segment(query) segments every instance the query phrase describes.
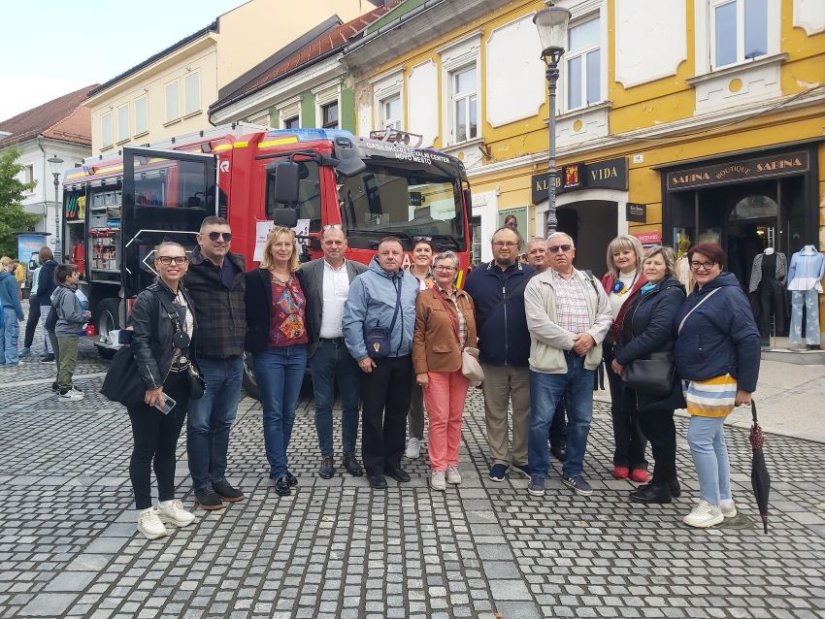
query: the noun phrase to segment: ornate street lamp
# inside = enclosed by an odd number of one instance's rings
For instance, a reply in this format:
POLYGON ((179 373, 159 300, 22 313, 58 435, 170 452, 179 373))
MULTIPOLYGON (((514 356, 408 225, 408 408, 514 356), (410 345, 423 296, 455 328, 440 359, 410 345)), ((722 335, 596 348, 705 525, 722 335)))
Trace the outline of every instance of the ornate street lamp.
POLYGON ((46 161, 51 164, 53 178, 55 201, 55 249, 54 253, 55 257, 59 264, 63 262, 61 247, 61 208, 59 200, 59 189, 60 183, 59 181, 61 166, 65 161, 56 155, 54 155, 46 161))
POLYGON ((556 164, 556 88, 559 75, 558 64, 565 50, 568 26, 571 15, 570 11, 564 8, 550 5, 546 8, 538 11, 534 17, 533 21, 536 26, 542 48, 542 59, 547 64, 546 76, 549 86, 549 161, 547 229, 547 236, 556 231, 557 222, 555 202, 557 169, 556 164))

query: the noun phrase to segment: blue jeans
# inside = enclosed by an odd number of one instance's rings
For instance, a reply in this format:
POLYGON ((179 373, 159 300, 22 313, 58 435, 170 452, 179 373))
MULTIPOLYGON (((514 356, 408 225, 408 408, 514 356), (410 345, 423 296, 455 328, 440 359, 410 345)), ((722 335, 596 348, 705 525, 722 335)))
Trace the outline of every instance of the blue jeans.
POLYGON ((237 413, 237 408, 240 398, 243 375, 243 359, 239 357, 227 359, 218 359, 198 358, 198 365, 206 384, 206 388, 203 397, 197 400, 190 400, 187 421, 187 439, 188 463, 195 491, 207 489, 211 484, 225 480, 230 429, 237 413))
POLYGON ((719 505, 720 500, 731 500, 730 473, 730 467, 724 431, 724 425, 725 417, 713 417, 691 416, 688 429, 687 436, 698 478, 700 498, 712 505, 719 505))
POLYGON ((559 400, 564 397, 566 401, 568 421, 567 430, 567 458, 563 466, 563 474, 565 478, 575 477, 583 474, 583 462, 592 415, 594 371, 584 369, 584 358, 571 351, 565 351, 565 357, 568 368, 566 374, 546 374, 530 371, 531 420, 528 441, 528 462, 533 475, 547 477, 549 467, 548 432, 559 400))
POLYGON ((7 364, 17 364, 19 360, 18 353, 19 323, 16 311, 11 307, 3 307, 2 310, 4 314, 4 326, 0 331, 2 331, 2 337, 0 353, 0 365, 7 364))
POLYGON ((292 432, 295 412, 307 363, 307 346, 303 345, 272 347, 253 356, 253 368, 260 391, 261 401, 263 408, 263 430, 266 454, 270 469, 270 477, 274 479, 285 476, 288 471, 287 452, 292 432))
POLYGON ((819 293, 814 289, 804 291, 792 291, 792 297, 791 316, 789 334, 789 340, 792 345, 802 344, 803 304, 805 308, 805 340, 808 345, 820 345, 820 337, 818 302, 819 293))
POLYGON ((340 392, 342 408, 342 439, 343 453, 354 453, 358 431, 361 371, 354 359, 350 356, 342 338, 332 340, 320 340, 318 346, 309 361, 311 370, 315 404, 315 423, 322 457, 332 456, 334 452, 333 443, 333 418, 332 411, 334 400, 334 392, 336 381, 340 392))

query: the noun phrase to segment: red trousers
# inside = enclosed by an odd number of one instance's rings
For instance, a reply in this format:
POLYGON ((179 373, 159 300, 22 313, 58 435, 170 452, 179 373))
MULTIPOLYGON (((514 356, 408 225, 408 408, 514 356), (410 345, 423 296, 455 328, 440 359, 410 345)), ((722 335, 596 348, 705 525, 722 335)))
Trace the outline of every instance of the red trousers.
POLYGON ((429 445, 428 449, 431 469, 435 471, 445 471, 449 465, 458 465, 463 411, 469 384, 460 369, 454 372, 428 372, 428 385, 423 391, 425 404, 429 420, 429 445))

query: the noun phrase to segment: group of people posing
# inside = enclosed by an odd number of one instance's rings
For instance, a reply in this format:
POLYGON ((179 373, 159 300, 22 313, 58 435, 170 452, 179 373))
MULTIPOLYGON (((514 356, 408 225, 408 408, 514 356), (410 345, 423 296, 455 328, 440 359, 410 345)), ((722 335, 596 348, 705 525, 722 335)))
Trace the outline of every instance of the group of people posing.
POLYGON ((430 487, 438 492, 461 482, 459 455, 463 411, 470 382, 463 372, 463 355, 476 356, 482 365, 487 437, 492 463, 488 478, 499 483, 511 473, 527 477, 530 496, 543 496, 552 456, 563 460, 562 481, 580 495, 592 495, 583 466, 592 413, 594 373, 604 357, 610 378, 615 444, 613 475, 643 483, 629 495, 633 501, 667 503, 680 494, 676 468, 674 409, 686 405, 691 417, 688 438, 699 478, 700 502, 684 519, 690 526, 709 527, 735 514, 722 422, 735 405, 748 402, 757 382, 760 340, 745 296, 734 277, 723 272, 725 255, 718 245, 699 244, 688 253, 697 287, 689 296, 673 276, 674 255, 668 247, 655 247, 645 254, 634 236, 618 236, 607 250, 609 272, 601 282, 574 267, 575 247, 571 237, 560 232, 528 243, 528 265, 518 261, 523 239, 511 227, 500 228, 492 237, 493 260, 470 271, 462 291, 456 284, 460 261, 452 251, 437 253, 428 237, 414 238, 411 267, 403 269, 404 249, 398 237, 383 238, 368 266, 346 259, 347 238, 341 225, 326 225, 321 232, 322 258, 300 265, 294 231, 276 226, 267 236, 260 267, 246 272, 242 257, 230 251, 232 232, 224 218, 206 217, 190 258, 178 243, 162 243, 153 256, 159 279, 137 297, 132 316, 132 350, 146 389, 144 402, 129 409, 135 443, 130 466, 141 533, 152 539, 167 534, 166 525, 185 526, 195 519, 174 497, 175 444, 186 420, 188 459, 197 505, 210 511, 244 498, 226 479, 229 432, 240 399, 244 351, 250 353, 263 409, 263 433, 269 472, 276 494, 286 496, 300 483, 289 467, 289 444, 306 365, 311 369, 320 460, 318 475, 328 479, 336 475, 336 455, 348 475, 364 476, 375 490, 387 488, 387 476, 401 483, 411 480, 402 459, 419 457, 427 413, 430 487), (651 395, 628 387, 621 378, 633 362, 665 351, 676 361, 665 395, 651 395), (341 454, 334 453, 332 409, 337 385, 341 400, 341 454), (205 379, 203 397, 189 397, 191 368, 205 379), (152 507, 149 472, 154 459, 159 505, 152 507), (645 458, 645 441, 651 442, 655 465, 651 479, 645 458), (361 422, 361 462, 355 452, 361 422), (167 396, 176 403, 164 413, 167 396))

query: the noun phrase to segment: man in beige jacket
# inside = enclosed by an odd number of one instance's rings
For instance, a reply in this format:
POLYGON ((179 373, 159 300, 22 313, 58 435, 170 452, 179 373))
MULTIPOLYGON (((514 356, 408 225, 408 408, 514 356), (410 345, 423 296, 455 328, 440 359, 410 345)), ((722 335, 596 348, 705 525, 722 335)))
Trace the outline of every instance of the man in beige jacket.
POLYGON ((608 299, 603 289, 590 274, 574 268, 575 247, 572 238, 557 231, 546 240, 550 269, 532 278, 524 291, 526 319, 531 338, 530 359, 531 419, 528 441, 528 459, 532 477, 527 489, 531 495, 542 496, 549 467, 548 432, 558 400, 567 394, 568 431, 567 436, 567 458, 563 467, 563 482, 581 495, 588 496, 593 492, 583 475, 583 462, 592 414, 594 372, 602 358, 602 342, 612 322, 608 299))

